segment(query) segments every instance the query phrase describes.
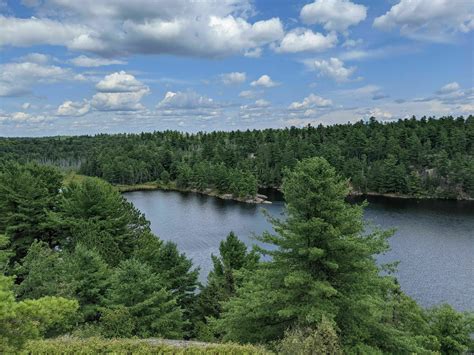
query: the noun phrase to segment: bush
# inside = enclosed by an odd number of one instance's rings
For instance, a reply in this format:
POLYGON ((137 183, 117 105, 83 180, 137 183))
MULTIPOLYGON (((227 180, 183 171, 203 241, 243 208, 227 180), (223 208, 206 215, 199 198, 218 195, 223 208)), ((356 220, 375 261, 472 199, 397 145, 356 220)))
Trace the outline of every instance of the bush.
POLYGON ((55 339, 32 341, 28 342, 24 351, 29 354, 92 354, 102 353, 127 354, 131 353, 136 354, 236 354, 269 354, 264 348, 248 345, 222 344, 216 344, 192 342, 183 342, 179 341, 173 342, 156 339, 141 340, 135 339, 104 339, 96 338, 82 339, 64 337, 55 339))
POLYGON ((306 328, 297 328, 286 331, 284 337, 277 346, 278 353, 283 354, 296 354, 300 355, 313 354, 342 354, 342 352, 337 334, 332 323, 323 317, 322 322, 318 325, 316 329, 306 328))

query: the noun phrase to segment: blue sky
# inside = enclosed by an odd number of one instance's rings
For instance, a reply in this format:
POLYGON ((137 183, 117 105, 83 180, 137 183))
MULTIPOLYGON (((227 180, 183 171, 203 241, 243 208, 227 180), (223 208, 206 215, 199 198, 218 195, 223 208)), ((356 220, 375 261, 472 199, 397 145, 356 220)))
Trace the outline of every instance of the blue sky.
POLYGON ((294 1, 272 0, 133 0, 24 0, 10 1, 0 0, 0 136, 28 136, 130 132, 175 129, 184 131, 244 129, 343 123, 367 119, 372 116, 382 121, 410 117, 474 114, 474 0, 300 0, 294 1))

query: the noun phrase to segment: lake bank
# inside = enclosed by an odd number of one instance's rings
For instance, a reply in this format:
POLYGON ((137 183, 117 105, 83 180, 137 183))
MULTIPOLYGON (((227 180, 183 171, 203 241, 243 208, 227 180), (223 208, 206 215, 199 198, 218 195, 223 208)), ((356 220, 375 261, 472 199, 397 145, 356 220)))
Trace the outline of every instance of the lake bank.
MULTIPOLYGON (((166 184, 155 182, 144 183, 131 185, 118 184, 114 185, 118 188, 120 192, 144 191, 155 190, 186 192, 191 192, 214 197, 225 200, 231 200, 239 202, 254 204, 270 204, 274 200, 274 191, 281 195, 281 188, 265 187, 259 188, 259 193, 254 197, 237 197, 229 193, 220 193, 214 189, 208 188, 203 190, 177 187, 175 182, 171 182, 166 184)), ((394 193, 362 192, 351 189, 349 193, 348 197, 381 197, 393 199, 416 200, 429 200, 452 201, 474 201, 474 198, 469 197, 461 198, 444 198, 433 196, 418 196, 394 193)))

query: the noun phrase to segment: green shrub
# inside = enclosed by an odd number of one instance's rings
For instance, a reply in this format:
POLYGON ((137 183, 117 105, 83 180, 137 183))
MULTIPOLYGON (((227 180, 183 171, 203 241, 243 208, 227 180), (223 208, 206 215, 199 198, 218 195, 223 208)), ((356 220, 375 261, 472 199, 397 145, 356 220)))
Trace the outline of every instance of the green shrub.
POLYGON ((157 339, 149 339, 145 340, 133 339, 103 339, 97 338, 81 339, 66 337, 53 339, 32 341, 28 342, 24 350, 24 354, 47 354, 51 355, 58 354, 94 354, 101 353, 124 354, 231 354, 268 354, 269 352, 263 348, 249 345, 238 345, 229 343, 225 344, 216 344, 192 342, 169 342, 157 339))
POLYGON ((342 352, 337 334, 332 323, 324 318, 316 329, 306 328, 297 328, 286 331, 284 337, 277 346, 278 353, 283 355, 288 354, 308 355, 313 354, 342 354, 342 352))

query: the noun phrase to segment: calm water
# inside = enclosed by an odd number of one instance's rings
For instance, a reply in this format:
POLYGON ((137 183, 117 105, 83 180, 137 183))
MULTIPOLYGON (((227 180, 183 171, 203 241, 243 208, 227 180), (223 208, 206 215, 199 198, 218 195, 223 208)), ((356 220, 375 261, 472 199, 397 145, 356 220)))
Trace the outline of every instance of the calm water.
MULTIPOLYGON (((423 305, 428 306, 444 302, 448 302, 459 310, 474 310, 474 202, 397 200, 380 198, 369 198, 370 204, 365 213, 365 218, 375 224, 385 228, 396 227, 397 231, 390 241, 392 250, 380 258, 384 262, 399 260, 398 278, 402 288, 423 305)), ((201 268, 201 280, 204 280, 211 267, 210 253, 218 254, 219 243, 229 232, 234 231, 248 246, 255 242, 251 236, 273 230, 261 210, 266 209, 272 216, 283 216, 283 202, 277 201, 270 205, 253 205, 223 200, 198 194, 160 191, 126 192, 125 197, 144 213, 151 222, 152 229, 161 239, 175 241, 181 250, 201 268)))

